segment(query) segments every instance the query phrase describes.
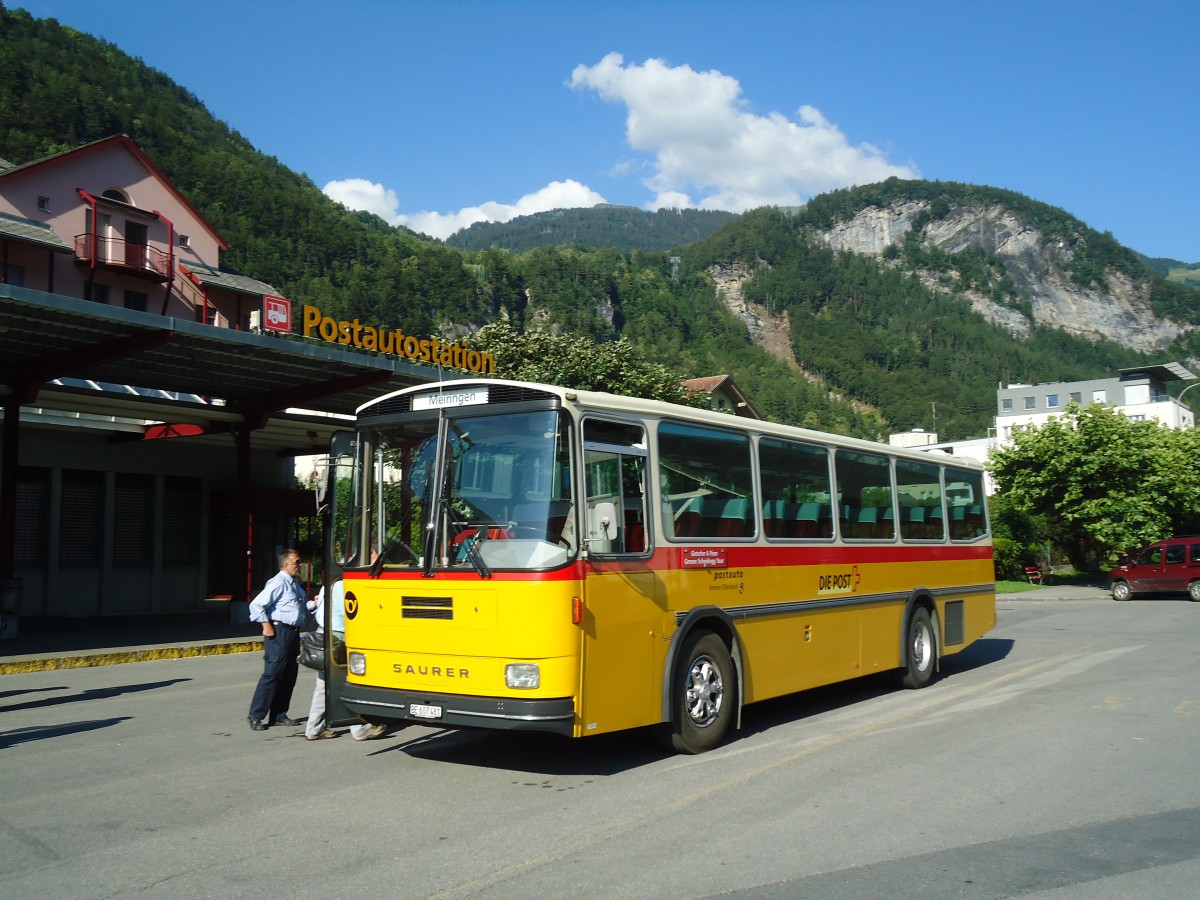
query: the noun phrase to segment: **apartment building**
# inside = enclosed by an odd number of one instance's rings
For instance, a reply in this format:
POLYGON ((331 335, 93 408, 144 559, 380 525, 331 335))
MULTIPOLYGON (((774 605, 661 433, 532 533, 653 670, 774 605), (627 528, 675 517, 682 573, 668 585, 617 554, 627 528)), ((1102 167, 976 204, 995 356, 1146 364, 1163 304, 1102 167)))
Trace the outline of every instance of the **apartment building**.
POLYGON ((1014 430, 1024 427, 1042 425, 1053 416, 1061 415, 1068 405, 1086 406, 1097 403, 1115 408, 1134 421, 1156 420, 1172 428, 1195 428, 1195 415, 1184 403, 1167 393, 1165 384, 1172 381, 1190 381, 1197 377, 1180 363, 1172 362, 1152 366, 1121 369, 1116 377, 1083 381, 1040 384, 1010 384, 997 390, 997 408, 995 422, 995 435, 1001 443, 1010 439, 1014 430))

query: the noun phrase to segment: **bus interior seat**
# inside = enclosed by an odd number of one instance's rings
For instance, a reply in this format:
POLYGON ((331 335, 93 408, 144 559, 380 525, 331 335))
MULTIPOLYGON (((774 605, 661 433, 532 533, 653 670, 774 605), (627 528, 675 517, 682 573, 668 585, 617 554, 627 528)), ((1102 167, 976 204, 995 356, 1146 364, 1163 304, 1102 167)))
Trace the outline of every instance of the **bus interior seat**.
POLYGON ((817 536, 818 528, 819 506, 814 502, 806 502, 804 503, 791 505, 791 520, 789 528, 789 535, 793 537, 808 538, 817 536))
POLYGON ((702 497, 694 496, 685 499, 681 505, 677 508, 674 514, 674 532, 677 537, 695 536, 700 529, 701 519, 702 497))
POLYGON ((879 510, 874 507, 867 507, 859 510, 855 522, 854 537, 862 538, 877 537, 879 530, 879 510))
POLYGON ((781 537, 790 536, 790 527, 791 523, 788 514, 789 504, 782 500, 764 500, 763 511, 764 530, 767 537, 781 537))
POLYGON ((716 529, 716 535, 720 537, 738 537, 747 536, 753 533, 753 523, 749 519, 751 509, 749 500, 742 498, 725 499, 721 504, 721 510, 716 529))
POLYGON ((877 537, 887 539, 894 539, 896 535, 894 512, 893 507, 891 505, 881 508, 878 526, 877 537))

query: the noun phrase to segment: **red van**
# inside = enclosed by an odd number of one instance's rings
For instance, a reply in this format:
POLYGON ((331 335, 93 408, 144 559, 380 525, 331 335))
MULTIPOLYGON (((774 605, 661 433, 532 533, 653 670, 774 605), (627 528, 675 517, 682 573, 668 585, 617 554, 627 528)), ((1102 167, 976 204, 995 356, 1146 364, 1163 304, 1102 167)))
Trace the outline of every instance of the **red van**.
POLYGON ((1200 536, 1183 536, 1153 543, 1140 553, 1135 560, 1114 568, 1107 577, 1114 601, 1130 600, 1134 594, 1157 592, 1187 592, 1192 600, 1200 603, 1200 536))

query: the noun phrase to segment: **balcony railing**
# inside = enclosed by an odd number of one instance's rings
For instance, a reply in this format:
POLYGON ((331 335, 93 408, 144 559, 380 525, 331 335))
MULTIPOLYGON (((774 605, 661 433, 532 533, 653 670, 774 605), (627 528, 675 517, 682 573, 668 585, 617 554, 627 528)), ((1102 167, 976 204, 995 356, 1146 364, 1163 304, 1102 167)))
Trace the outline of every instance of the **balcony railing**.
POLYGON ((92 264, 122 271, 159 281, 167 280, 170 269, 170 256, 163 251, 145 244, 132 243, 120 238, 101 238, 86 233, 75 236, 75 255, 77 262, 92 264))

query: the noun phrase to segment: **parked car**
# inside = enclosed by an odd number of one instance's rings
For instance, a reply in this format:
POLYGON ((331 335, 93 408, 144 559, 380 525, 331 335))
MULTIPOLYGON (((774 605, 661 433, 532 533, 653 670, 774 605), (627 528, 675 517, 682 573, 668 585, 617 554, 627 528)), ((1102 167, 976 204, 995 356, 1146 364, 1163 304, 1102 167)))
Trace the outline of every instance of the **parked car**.
POLYGON ((1115 567, 1108 575, 1109 587, 1114 600, 1127 601, 1137 594, 1160 592, 1187 592, 1192 600, 1200 603, 1200 536, 1182 536, 1152 543, 1132 560, 1115 567))

